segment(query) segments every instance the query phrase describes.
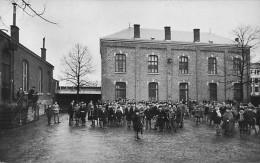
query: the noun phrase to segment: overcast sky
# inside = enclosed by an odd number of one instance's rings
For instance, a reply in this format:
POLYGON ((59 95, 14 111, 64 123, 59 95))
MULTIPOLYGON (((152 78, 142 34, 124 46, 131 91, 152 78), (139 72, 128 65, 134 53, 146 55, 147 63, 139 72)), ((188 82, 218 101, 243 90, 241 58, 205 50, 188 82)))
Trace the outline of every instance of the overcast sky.
MULTIPOLYGON (((17 10, 17 25, 20 29, 20 42, 38 55, 40 55, 40 49, 42 46, 42 38, 46 36, 47 61, 55 66, 54 73, 54 78, 58 79, 62 68, 61 59, 76 43, 81 43, 89 48, 92 55, 96 71, 88 79, 101 81, 101 60, 99 48, 99 40, 100 38, 114 33, 129 27, 129 22, 132 27, 135 24, 140 24, 141 28, 160 29, 164 30, 164 26, 171 26, 171 30, 187 31, 191 31, 195 28, 200 28, 202 32, 209 32, 232 39, 234 39, 231 31, 240 24, 255 26, 260 27, 260 0, 249 0, 245 1, 239 0, 206 1, 200 0, 169 1, 157 0, 152 1, 148 0, 133 1, 127 0, 100 0, 96 1, 92 0, 39 0, 35 1, 31 0, 30 3, 35 10, 41 12, 46 4, 46 9, 43 16, 49 20, 58 23, 58 26, 48 23, 37 17, 31 17, 26 14, 19 8, 17 10)), ((0 29, 8 29, 10 34, 10 26, 12 23, 12 12, 13 14, 12 4, 7 0, 0 0, 0 15, 4 24, 0 22, 0 29)), ((255 60, 260 59, 260 48, 252 55, 256 55, 255 60)))

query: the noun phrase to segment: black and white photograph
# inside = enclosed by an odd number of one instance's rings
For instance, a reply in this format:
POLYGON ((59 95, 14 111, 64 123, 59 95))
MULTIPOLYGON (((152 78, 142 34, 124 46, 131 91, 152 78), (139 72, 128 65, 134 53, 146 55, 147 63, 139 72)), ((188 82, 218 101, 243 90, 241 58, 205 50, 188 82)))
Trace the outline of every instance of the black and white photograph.
POLYGON ((0 0, 0 163, 221 163, 260 163, 260 0, 0 0))

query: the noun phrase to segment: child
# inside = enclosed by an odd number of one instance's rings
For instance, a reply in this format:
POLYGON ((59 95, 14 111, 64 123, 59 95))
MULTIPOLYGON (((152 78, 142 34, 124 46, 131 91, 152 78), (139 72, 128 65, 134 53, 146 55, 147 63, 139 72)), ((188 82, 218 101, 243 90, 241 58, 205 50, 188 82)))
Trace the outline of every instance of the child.
POLYGON ((52 110, 52 106, 50 105, 48 105, 45 111, 47 116, 48 124, 49 126, 51 124, 52 110))
POLYGON ((143 126, 141 120, 141 118, 139 114, 139 110, 135 110, 135 115, 133 117, 133 128, 135 132, 135 140, 138 141, 136 140, 140 139, 138 135, 139 132, 143 133, 142 132, 142 130, 143 126))

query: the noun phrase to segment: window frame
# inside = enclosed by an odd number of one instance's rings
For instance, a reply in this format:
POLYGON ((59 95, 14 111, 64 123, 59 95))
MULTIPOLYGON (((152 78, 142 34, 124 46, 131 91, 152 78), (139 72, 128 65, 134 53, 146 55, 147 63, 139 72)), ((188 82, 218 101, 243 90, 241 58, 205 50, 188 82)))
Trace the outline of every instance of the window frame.
POLYGON ((148 95, 149 101, 153 102, 157 102, 159 98, 158 99, 159 92, 158 94, 158 89, 159 85, 158 82, 149 82, 148 85, 148 95))
POLYGON ((182 101, 183 100, 184 101, 188 101, 189 97, 189 83, 187 82, 181 82, 183 83, 179 83, 179 100, 182 101), (182 99, 182 96, 185 95, 185 99, 182 99))
POLYGON ((126 99, 126 82, 116 82, 115 85, 115 100, 118 100, 119 98, 124 99, 126 99), (122 94, 124 97, 121 97, 122 94))
POLYGON ((115 72, 118 73, 126 73, 126 54, 117 53, 119 54, 115 54, 115 72))
POLYGON ((23 60, 22 63, 22 87, 24 92, 28 92, 29 90, 29 64, 27 60, 23 60))
POLYGON ((186 56, 180 56, 179 59, 179 72, 182 74, 189 74, 189 58, 186 56))
POLYGON ((242 60, 241 62, 241 58, 233 58, 233 72, 237 74, 240 72, 241 64, 242 60))
POLYGON ((148 58, 148 73, 159 73, 158 66, 158 62, 159 64, 158 59, 158 55, 149 55, 148 58))
POLYGON ((218 87, 217 89, 217 83, 209 83, 209 100, 212 101, 217 101, 218 97, 217 94, 218 96, 217 91, 218 87))
POLYGON ((43 89, 42 91, 43 85, 42 86, 43 80, 43 76, 42 69, 43 68, 39 67, 39 72, 38 76, 39 74, 38 79, 38 91, 39 93, 43 93, 43 89))
POLYGON ((215 57, 209 57, 208 60, 208 74, 212 74, 213 75, 217 74, 217 58, 215 57))

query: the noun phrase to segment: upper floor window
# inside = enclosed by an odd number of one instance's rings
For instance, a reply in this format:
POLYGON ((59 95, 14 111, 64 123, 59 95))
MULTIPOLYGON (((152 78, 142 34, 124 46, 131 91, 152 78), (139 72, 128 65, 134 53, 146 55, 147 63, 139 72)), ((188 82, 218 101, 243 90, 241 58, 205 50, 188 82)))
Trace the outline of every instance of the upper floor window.
POLYGON ((209 57, 208 60, 208 74, 217 74, 217 59, 214 57, 209 57))
POLYGON ((42 93, 42 70, 43 69, 39 68, 38 77, 38 92, 41 93, 42 93))
POLYGON ((126 83, 124 82, 116 82, 115 89, 115 96, 118 101, 119 98, 123 99, 126 99, 126 83))
POLYGON ((28 62, 24 60, 22 63, 22 87, 25 92, 28 92, 28 77, 29 79, 28 74, 29 76, 28 70, 29 70, 28 66, 28 62))
POLYGON ((184 74, 188 74, 188 57, 184 56, 180 56, 182 57, 179 57, 179 69, 180 73, 184 74))
POLYGON ((115 59, 115 72, 126 72, 126 55, 124 54, 116 54, 115 59))
POLYGON ((148 73, 158 73, 158 56, 156 55, 149 55, 148 60, 148 73))
POLYGON ((239 73, 240 72, 241 64, 241 59, 239 58, 234 58, 233 61, 233 70, 235 73, 239 73))
POLYGON ((150 82, 148 86, 149 92, 148 91, 149 95, 149 101, 156 102, 154 101, 158 101, 158 83, 154 82, 150 82))

